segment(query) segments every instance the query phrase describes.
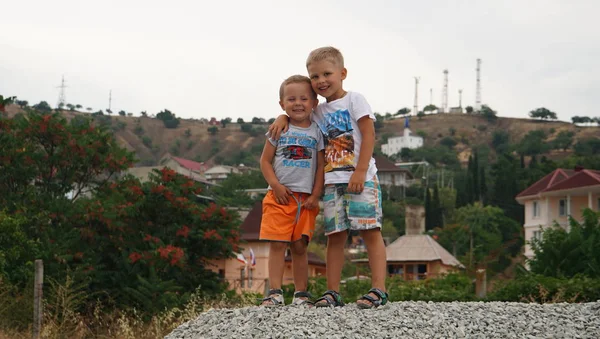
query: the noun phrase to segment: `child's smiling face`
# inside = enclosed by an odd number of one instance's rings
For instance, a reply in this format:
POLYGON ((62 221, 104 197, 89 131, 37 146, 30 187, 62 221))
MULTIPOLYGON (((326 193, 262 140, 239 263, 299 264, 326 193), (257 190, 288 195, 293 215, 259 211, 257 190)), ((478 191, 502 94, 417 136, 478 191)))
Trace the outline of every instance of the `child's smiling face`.
POLYGON ((328 102, 339 99, 344 96, 345 92, 342 86, 342 82, 346 79, 347 72, 346 68, 340 66, 329 60, 323 60, 319 61, 315 61, 309 64, 307 68, 313 89, 318 94, 326 98, 328 102))

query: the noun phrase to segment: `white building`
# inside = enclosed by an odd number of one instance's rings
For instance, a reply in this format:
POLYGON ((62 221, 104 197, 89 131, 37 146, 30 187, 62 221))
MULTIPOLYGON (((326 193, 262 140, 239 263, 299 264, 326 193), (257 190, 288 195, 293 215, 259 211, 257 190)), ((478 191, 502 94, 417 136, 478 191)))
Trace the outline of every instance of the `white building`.
POLYGON ((403 136, 393 137, 389 138, 387 144, 382 144, 382 153, 388 156, 391 156, 400 152, 402 148, 406 148, 413 149, 419 148, 423 146, 423 137, 419 136, 413 136, 409 128, 404 128, 404 132, 403 136))

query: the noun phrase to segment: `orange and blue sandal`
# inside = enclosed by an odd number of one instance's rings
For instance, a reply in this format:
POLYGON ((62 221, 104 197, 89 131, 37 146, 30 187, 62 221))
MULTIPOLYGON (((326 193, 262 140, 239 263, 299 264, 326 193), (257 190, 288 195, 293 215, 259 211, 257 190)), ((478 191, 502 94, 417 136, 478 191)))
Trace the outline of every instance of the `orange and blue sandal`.
POLYGON ((340 294, 337 292, 332 290, 328 290, 323 294, 321 298, 320 298, 315 301, 315 306, 318 307, 340 307, 345 305, 340 294))
POLYGON ((387 304, 389 297, 388 293, 381 290, 377 288, 372 288, 368 293, 362 296, 359 300, 365 300, 369 303, 357 303, 357 306, 362 309, 369 309, 378 307, 387 304), (370 294, 373 294, 377 296, 377 298, 374 297, 370 294))

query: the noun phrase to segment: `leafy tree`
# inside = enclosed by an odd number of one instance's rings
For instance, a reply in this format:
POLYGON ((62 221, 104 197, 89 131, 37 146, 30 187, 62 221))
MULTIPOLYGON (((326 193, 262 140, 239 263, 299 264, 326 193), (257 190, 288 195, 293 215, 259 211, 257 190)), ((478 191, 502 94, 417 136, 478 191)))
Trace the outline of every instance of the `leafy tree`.
POLYGON ((411 159, 412 157, 412 150, 409 148, 402 148, 399 153, 402 160, 406 161, 411 159))
POLYGON ((48 113, 52 111, 52 109, 49 104, 45 101, 41 101, 41 102, 33 106, 34 109, 40 112, 48 113))
POLYGON ((384 127, 384 121, 385 117, 380 114, 377 113, 375 114, 376 120, 374 125, 376 130, 379 130, 384 127))
POLYGON ((439 190, 437 185, 435 185, 434 188, 433 196, 431 204, 432 206, 433 228, 438 227, 443 227, 443 212, 440 200, 439 190))
POLYGON ((427 187, 425 190, 425 230, 427 231, 432 230, 435 226, 435 222, 434 205, 433 207, 430 191, 431 190, 427 187))
POLYGON ((546 136, 545 130, 533 130, 528 132, 520 142, 517 146, 517 153, 525 155, 537 155, 545 153, 548 151, 549 147, 548 143, 545 142, 546 136))
POLYGON ((457 143, 455 139, 451 137, 447 136, 440 140, 440 144, 449 148, 453 148, 457 143))
POLYGON ((574 148, 576 155, 581 156, 591 156, 595 155, 600 154, 600 139, 594 138, 589 138, 587 139, 583 139, 578 141, 574 148))
POLYGON ((467 114, 472 114, 474 112, 474 108, 471 106, 467 106, 466 105, 465 110, 467 114))
POLYGON ((561 149, 565 152, 573 143, 574 132, 570 131, 561 131, 554 140, 551 146, 555 149, 561 149))
POLYGON ((21 109, 23 109, 28 106, 28 101, 24 100, 17 100, 15 103, 20 106, 21 109))
POLYGON ((545 229, 541 240, 534 240, 531 245, 535 255, 530 264, 532 272, 552 277, 563 278, 570 278, 580 274, 593 278, 600 278, 600 232, 599 213, 586 208, 583 212, 583 222, 579 223, 574 218, 569 218, 570 228, 569 232, 558 225, 545 229))
POLYGON ((532 118, 537 118, 545 120, 554 120, 558 119, 556 113, 542 107, 543 108, 538 108, 529 112, 529 116, 532 118))
POLYGON ((491 167, 491 175, 493 179, 492 191, 489 195, 490 199, 489 203, 493 205, 500 206, 505 212, 507 216, 515 220, 521 224, 523 223, 523 206, 515 201, 515 197, 521 190, 525 188, 525 183, 521 184, 518 181, 523 177, 524 167, 521 167, 520 163, 512 154, 504 153, 499 155, 497 161, 491 167))
POLYGON ((437 106, 433 105, 434 104, 430 104, 428 105, 423 108, 423 112, 433 112, 437 110, 438 109, 437 106))
POLYGON ((409 108, 405 107, 400 109, 393 115, 396 116, 405 115, 410 113, 412 111, 409 108))
POLYGON ((212 192, 219 203, 223 205, 234 206, 251 206, 254 202, 251 197, 242 190, 246 189, 261 188, 269 187, 260 171, 251 171, 246 174, 230 174, 219 186, 212 188, 212 192))
POLYGON ((266 122, 264 118, 254 117, 252 119, 252 124, 265 124, 266 122))
POLYGON ((214 136, 215 135, 217 134, 219 130, 217 126, 210 126, 212 127, 208 127, 208 129, 207 129, 210 134, 214 136))
POLYGON ((156 114, 156 118, 163 121, 164 124, 166 128, 170 128, 171 129, 175 128, 179 125, 180 121, 172 112, 167 109, 164 109, 164 110, 156 114))
POLYGON ((417 114, 418 119, 421 120, 422 120, 422 119, 425 115, 425 113, 423 111, 419 111, 417 114))
POLYGON ((105 110, 108 115, 109 113, 109 115, 113 113, 114 112, 110 109, 107 109, 105 110))
POLYGON ((238 118, 237 121, 238 124, 243 124, 244 122, 243 118, 238 118))
POLYGON ((66 103, 66 107, 71 111, 74 111, 75 107, 73 104, 68 103, 67 105, 66 103))
POLYGON ((76 103, 75 108, 79 110, 82 109, 82 105, 78 104, 77 105, 76 103))
POLYGON ((481 115, 487 120, 490 122, 494 122, 497 118, 497 112, 493 110, 493 109, 486 105, 482 105, 480 110, 479 113, 481 115))
POLYGON ((5 107, 13 103, 17 96, 9 97, 4 98, 1 94, 0 97, 0 112, 5 112, 5 107))
POLYGON ((86 109, 89 113, 90 112, 93 110, 91 107, 87 107, 86 109))
POLYGON ((508 131, 501 130, 497 130, 493 132, 492 139, 492 146, 497 153, 503 153, 507 151, 508 151, 509 146, 510 142, 510 135, 508 131))
POLYGON ((242 123, 240 128, 241 128, 242 133, 243 132, 250 133, 252 131, 253 127, 251 124, 242 123))
POLYGON ((123 110, 121 110, 117 113, 121 116, 126 116, 126 112, 123 110))
POLYGON ((142 111, 140 112, 141 116, 146 117, 148 116, 146 111, 142 111))

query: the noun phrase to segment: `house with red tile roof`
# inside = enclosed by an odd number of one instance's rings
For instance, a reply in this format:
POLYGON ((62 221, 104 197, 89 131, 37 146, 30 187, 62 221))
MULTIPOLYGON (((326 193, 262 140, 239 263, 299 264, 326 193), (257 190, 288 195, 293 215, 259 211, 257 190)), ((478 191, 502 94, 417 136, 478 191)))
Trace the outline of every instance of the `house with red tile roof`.
POLYGON ((541 239, 544 228, 552 227, 556 224, 568 231, 569 227, 569 216, 580 222, 583 218, 582 211, 587 208, 600 211, 600 171, 584 169, 579 167, 574 170, 558 169, 550 173, 520 193, 516 197, 517 202, 524 206, 525 214, 524 232, 526 241, 524 254, 528 258, 532 258, 534 254, 530 245, 531 239, 541 239))
MULTIPOLYGON (((259 241, 260 226, 262 215, 262 201, 258 201, 247 214, 239 211, 240 216, 244 217, 240 230, 242 243, 240 252, 249 264, 246 264, 236 258, 223 259, 211 262, 213 263, 208 267, 220 275, 222 279, 228 282, 230 287, 238 292, 243 291, 249 291, 263 293, 269 289, 268 270, 268 265, 269 243, 264 241, 259 241), (254 254, 255 264, 251 264, 251 250, 254 254)), ((326 262, 313 253, 308 252, 309 268, 309 277, 321 276, 325 276, 326 272, 326 262)), ((293 276, 291 264, 291 257, 288 249, 285 259, 285 267, 283 279, 283 285, 293 284, 293 276)))

